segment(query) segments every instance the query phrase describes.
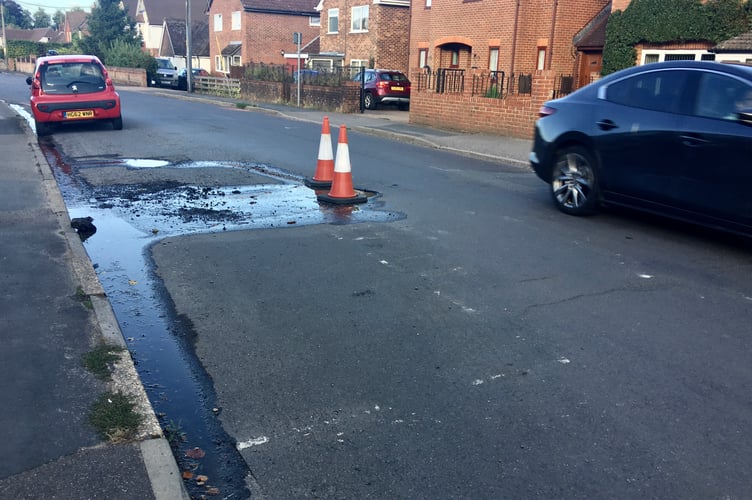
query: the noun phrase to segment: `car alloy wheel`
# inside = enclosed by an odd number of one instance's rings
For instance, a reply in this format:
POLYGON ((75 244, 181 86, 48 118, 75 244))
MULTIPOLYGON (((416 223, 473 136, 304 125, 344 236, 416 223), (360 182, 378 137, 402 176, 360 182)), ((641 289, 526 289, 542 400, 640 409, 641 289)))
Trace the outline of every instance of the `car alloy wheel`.
POLYGON ((557 151, 551 179, 552 196, 555 203, 560 210, 571 215, 582 215, 592 213, 598 204, 598 184, 595 171, 594 162, 591 155, 584 147, 574 146, 557 151))
POLYGON ((364 97, 364 107, 371 110, 376 109, 376 100, 372 94, 370 93, 366 93, 364 97))

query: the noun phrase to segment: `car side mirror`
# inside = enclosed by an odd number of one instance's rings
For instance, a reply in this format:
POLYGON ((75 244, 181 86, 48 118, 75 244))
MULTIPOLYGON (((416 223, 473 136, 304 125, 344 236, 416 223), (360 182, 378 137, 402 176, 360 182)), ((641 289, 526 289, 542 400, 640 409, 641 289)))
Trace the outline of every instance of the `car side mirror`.
POLYGON ((32 85, 33 80, 30 76, 26 78, 26 81, 27 85, 32 85))

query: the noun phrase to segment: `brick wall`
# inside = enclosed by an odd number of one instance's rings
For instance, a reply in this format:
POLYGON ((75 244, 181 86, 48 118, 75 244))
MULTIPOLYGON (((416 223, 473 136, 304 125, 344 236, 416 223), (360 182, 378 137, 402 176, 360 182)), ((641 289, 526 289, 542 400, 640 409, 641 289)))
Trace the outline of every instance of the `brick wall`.
MULTIPOLYGON (((360 101, 360 89, 357 82, 344 82, 341 87, 337 87, 310 85, 301 85, 301 106, 310 108, 343 113, 352 113, 359 111, 360 101)), ((266 102, 281 103, 293 105, 297 104, 297 89, 296 84, 288 82, 277 82, 241 79, 241 99, 253 102, 266 102)))
POLYGON ((484 133, 502 136, 510 136, 528 139, 532 137, 534 123, 539 108, 546 101, 552 98, 556 73, 552 71, 535 71, 533 75, 532 93, 523 95, 510 95, 503 99, 488 98, 466 94, 438 94, 432 91, 413 91, 411 95, 410 112, 410 123, 466 132, 484 133))

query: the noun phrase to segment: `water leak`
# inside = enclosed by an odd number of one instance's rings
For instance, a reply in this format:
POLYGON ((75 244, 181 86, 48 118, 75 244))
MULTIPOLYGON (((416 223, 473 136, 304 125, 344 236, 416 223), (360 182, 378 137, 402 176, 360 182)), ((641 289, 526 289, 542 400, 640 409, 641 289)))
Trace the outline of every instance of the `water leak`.
POLYGON ((191 327, 184 319, 176 316, 167 292, 153 270, 149 247, 165 237, 199 233, 284 227, 315 224, 344 224, 368 221, 387 222, 404 218, 401 214, 385 211, 377 193, 367 192, 368 202, 357 206, 332 206, 318 203, 314 191, 302 185, 302 178, 266 165, 210 162, 172 164, 168 161, 109 158, 66 159, 51 141, 39 141, 44 153, 54 172, 72 219, 91 217, 97 231, 83 242, 112 306, 146 391, 173 450, 190 495, 195 498, 218 495, 224 498, 248 498, 250 494, 246 484, 247 468, 232 439, 222 429, 212 383, 194 354, 191 327), (236 181, 249 174, 258 181, 224 186, 215 181, 224 177, 236 181))

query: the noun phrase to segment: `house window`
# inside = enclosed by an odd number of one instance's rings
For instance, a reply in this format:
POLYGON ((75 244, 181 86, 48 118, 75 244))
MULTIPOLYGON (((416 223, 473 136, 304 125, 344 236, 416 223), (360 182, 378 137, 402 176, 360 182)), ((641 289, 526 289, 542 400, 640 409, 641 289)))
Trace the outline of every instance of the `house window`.
POLYGON ((537 63, 536 68, 537 70, 541 70, 545 69, 546 54, 546 50, 543 46, 538 48, 537 57, 537 63))
POLYGON ((218 55, 216 56, 215 57, 215 70, 218 72, 226 72, 225 67, 223 64, 223 60, 222 56, 218 55))
POLYGON ((315 17, 311 16, 310 18, 309 16, 309 26, 319 26, 321 25, 321 21, 319 16, 315 17))
POLYGON ((353 68, 366 68, 368 64, 368 61, 366 60, 352 59, 350 62, 350 66, 353 68))
POLYGON ((241 28, 241 12, 239 11, 235 11, 237 12, 232 12, 232 16, 231 20, 232 26, 231 30, 240 30, 241 28))
POLYGON ((659 55, 657 54, 646 54, 645 56, 644 63, 646 64, 659 62, 659 55))
POLYGON ((493 47, 489 49, 489 71, 498 71, 499 65, 499 47, 493 47))
POLYGON ((232 55, 231 65, 234 66, 242 66, 241 56, 239 55, 234 55, 233 57, 232 55))
POLYGON ((219 14, 215 14, 214 17, 214 31, 217 32, 221 32, 222 30, 222 15, 221 13, 219 14))
POLYGON ((450 66, 451 68, 455 68, 459 67, 459 50, 455 49, 451 49, 451 61, 450 66))
POLYGON ((425 6, 426 8, 430 8, 431 6, 432 0, 425 0, 425 6))
POLYGON ((418 56, 419 60, 418 65, 419 68, 424 68, 427 64, 427 49, 419 49, 419 53, 418 56))
POLYGON ((339 8, 334 8, 332 9, 328 9, 328 20, 327 33, 338 33, 338 28, 339 8))
POLYGON ((715 54, 710 53, 705 50, 700 49, 682 50, 671 49, 667 50, 659 50, 651 49, 643 51, 640 60, 640 64, 645 64, 657 62, 684 60, 715 60, 715 54))
POLYGON ((364 6, 358 6, 352 8, 352 15, 351 32, 364 32, 368 31, 368 14, 369 9, 368 4, 364 6))

